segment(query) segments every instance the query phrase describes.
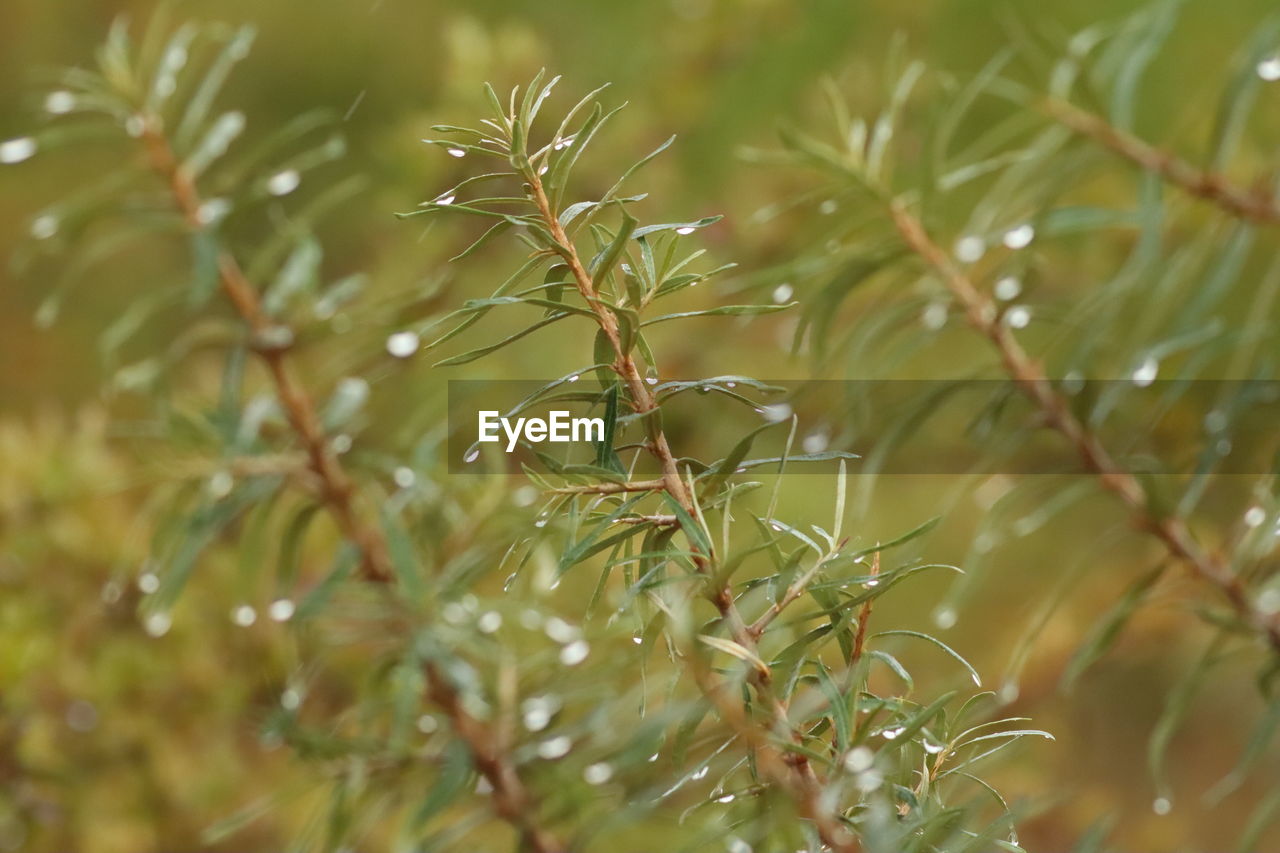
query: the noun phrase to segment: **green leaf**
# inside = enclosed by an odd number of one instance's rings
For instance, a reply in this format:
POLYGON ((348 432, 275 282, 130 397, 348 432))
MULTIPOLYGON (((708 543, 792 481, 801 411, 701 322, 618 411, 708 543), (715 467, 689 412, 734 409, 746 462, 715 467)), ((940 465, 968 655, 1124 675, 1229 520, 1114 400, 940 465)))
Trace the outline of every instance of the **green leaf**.
POLYGON ((695 221, 657 224, 636 228, 632 235, 634 239, 644 238, 652 234, 668 231, 684 232, 704 228, 723 219, 722 214, 703 218, 695 221))
POLYGON ((595 465, 620 475, 625 475, 626 470, 617 454, 614 446, 615 440, 615 432, 618 416, 618 407, 619 387, 616 381, 609 388, 604 397, 605 402, 604 433, 602 440, 596 443, 595 465))
POLYGON ((541 328, 571 315, 570 311, 561 311, 529 326, 524 329, 493 344, 474 349, 437 362, 434 366, 451 366, 469 363, 492 353, 512 343, 541 328))
POLYGON ((949 646, 931 635, 916 631, 898 629, 882 632, 872 635, 872 639, 891 636, 903 636, 912 637, 926 641, 936 646, 962 665, 977 686, 981 686, 981 680, 977 672, 971 664, 962 656, 949 646))
POLYGON ((744 316, 768 314, 788 309, 798 304, 797 302, 782 304, 731 305, 708 309, 662 315, 645 321, 640 324, 645 327, 670 320, 704 316, 744 316))

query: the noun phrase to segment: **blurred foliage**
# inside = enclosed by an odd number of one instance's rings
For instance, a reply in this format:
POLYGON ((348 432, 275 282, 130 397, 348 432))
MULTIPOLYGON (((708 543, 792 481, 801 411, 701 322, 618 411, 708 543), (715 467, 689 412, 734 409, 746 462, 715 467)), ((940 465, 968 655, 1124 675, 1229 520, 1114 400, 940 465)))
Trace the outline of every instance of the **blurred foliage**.
MULTIPOLYGON (((696 236, 709 251, 697 269, 739 266, 679 298, 678 312, 796 297, 804 317, 693 317, 645 333, 656 376, 919 378, 987 371, 998 361, 953 309, 942 276, 912 261, 892 232, 884 197, 907 198, 946 253, 967 257, 966 237, 991 246, 1033 222, 1030 251, 987 251, 964 271, 985 288, 1012 274, 1029 322, 1012 324, 1054 375, 1130 375, 1155 357, 1160 375, 1275 377, 1274 228, 1241 226, 1056 126, 1031 105, 1053 88, 1121 128, 1244 185, 1274 179, 1275 89, 1257 71, 1277 45, 1267 2, 1139 4, 934 2, 920 4, 682 0, 668 4, 176 3, 157 16, 151 4, 11 2, 0 44, 0 139, 37 139, 38 157, 0 169, 0 223, 15 266, 0 293, 0 580, 5 586, 0 685, 0 850, 482 849, 511 843, 445 714, 423 705, 424 665, 442 667, 476 716, 516 730, 509 748, 549 824, 602 849, 793 849, 807 844, 783 789, 754 786, 725 725, 711 723, 681 642, 635 588, 559 569, 620 504, 560 505, 549 524, 529 483, 444 474, 443 371, 387 352, 389 336, 424 329, 507 278, 521 251, 494 246, 448 265, 485 227, 465 219, 391 219, 474 174, 474 160, 422 149, 432 125, 490 114, 481 81, 505 91, 547 66, 575 93, 611 81, 605 103, 631 102, 575 170, 572 199, 599 199, 631 163, 676 132, 676 144, 645 168, 638 217, 679 224, 728 213, 696 236), (224 161, 212 141, 202 230, 173 217, 171 200, 127 135, 58 140, 77 120, 54 95, 88 83, 52 68, 86 66, 119 12, 131 13, 132 29, 195 38, 181 53, 206 71, 225 50, 244 61, 203 116, 172 126, 195 157, 209 128, 237 137, 224 161), (270 382, 248 357, 265 346, 215 297, 219 250, 264 282, 270 327, 291 328, 291 357, 360 489, 401 581, 393 594, 347 580, 360 561, 328 514, 270 382), (816 151, 837 153, 816 172, 793 167, 816 151), (186 31, 185 21, 212 17, 227 25, 186 31), (865 139, 882 151, 868 181, 865 139)), ((1030 717, 1058 741, 1006 752, 981 773, 1012 805, 1025 849, 1270 849, 1280 842, 1267 820, 1277 808, 1267 653, 1236 633, 1221 602, 1126 524, 1118 503, 1079 478, 872 478, 850 462, 847 563, 825 566, 836 586, 869 581, 852 560, 941 514, 941 524, 885 555, 886 577, 938 562, 967 570, 956 586, 926 573, 877 600, 873 629, 936 633, 996 685, 981 718, 1030 717)), ((1150 477, 1143 484, 1186 508, 1208 548, 1239 554, 1253 603, 1264 603, 1275 566, 1273 485, 1226 477, 1182 493, 1183 481, 1150 477)), ((901 811, 916 767, 948 732, 942 723, 895 741, 868 718, 821 757, 835 774, 889 773, 889 802, 901 811), (878 763, 852 746, 877 742, 878 763)), ((970 680, 946 653, 891 636, 884 642, 915 680, 907 688, 888 666, 867 684, 871 700, 907 717, 970 680)), ((545 379, 588 364, 593 331, 528 338, 470 367, 467 375, 545 379)), ((790 518, 828 523, 835 474, 778 479, 776 500, 790 518)), ((796 567, 787 563, 743 572, 744 608, 770 601, 796 567)), ((138 89, 160 109, 190 109, 200 78, 176 75, 173 89, 138 89)), ((1010 839, 1000 805, 966 799, 965 827, 1010 839)), ((110 80, 103 97, 156 81, 173 49, 143 44, 145 77, 110 80)), ((496 315, 449 344, 459 353, 523 328, 496 315)), ((821 654, 810 660, 801 707, 827 690, 821 654)), ((946 850, 970 844, 950 827, 932 840, 946 850)), ((722 644, 721 676, 748 677, 722 644)), ((778 635, 799 636, 812 622, 778 623, 778 635)), ((765 515, 768 487, 742 502, 765 515)), ((596 482, 602 472, 568 471, 571 484, 596 482)))

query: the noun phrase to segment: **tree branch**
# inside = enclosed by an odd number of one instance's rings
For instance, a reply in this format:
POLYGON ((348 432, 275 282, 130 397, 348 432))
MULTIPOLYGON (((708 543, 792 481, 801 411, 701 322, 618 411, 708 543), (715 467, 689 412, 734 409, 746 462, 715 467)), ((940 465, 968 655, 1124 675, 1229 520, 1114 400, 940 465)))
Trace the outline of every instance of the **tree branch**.
MULTIPOLYGON (((306 452, 309 467, 321 485, 320 498, 342 533, 358 547, 362 557, 360 575, 366 581, 384 586, 394 580, 387 542, 380 529, 365 522, 357 511, 355 486, 330 445, 312 399, 290 368, 284 348, 258 347, 256 351, 266 367, 291 426, 306 452)), ((535 818, 537 804, 519 776, 515 764, 489 726, 466 711, 454 686, 432 662, 424 666, 428 696, 450 720, 451 726, 466 745, 476 767, 492 788, 491 798, 496 812, 519 832, 526 847, 534 853, 563 853, 567 848, 540 827, 535 818)), ((146 118, 142 138, 151 168, 166 182, 178 210, 191 230, 204 228, 201 216, 202 201, 192 178, 178 160, 157 119, 146 118)), ((220 287, 252 334, 260 339, 276 325, 263 308, 258 293, 230 252, 220 251, 217 260, 220 287)))
POLYGON ((1088 470, 1096 474, 1103 486, 1120 497, 1129 510, 1134 525, 1159 539, 1171 555, 1189 567, 1194 575, 1218 590, 1235 613, 1266 640, 1272 648, 1280 653, 1280 622, 1255 608, 1240 580, 1219 555, 1207 552, 1194 538, 1182 518, 1157 516, 1149 510, 1149 496, 1140 481, 1111 457, 1096 435, 1074 416, 1065 397, 1052 386, 1041 365, 1027 354, 1000 316, 992 300, 976 288, 929 235, 920 221, 898 201, 890 205, 893 222, 909 248, 937 273, 960 304, 970 325, 990 340, 998 352, 1005 371, 1024 394, 1040 412, 1045 422, 1068 441, 1088 470))
POLYGON ((1216 205, 1235 216, 1263 224, 1280 224, 1280 202, 1274 194, 1260 189, 1247 190, 1234 185, 1221 174, 1201 170, 1179 158, 1113 126, 1103 119, 1062 100, 1047 100, 1041 107, 1049 116, 1078 134, 1089 138, 1148 172, 1154 173, 1193 196, 1216 205))
MULTIPOLYGON (((657 404, 633 357, 623 345, 616 316, 599 296, 597 284, 580 259, 574 243, 565 231, 550 203, 537 168, 531 165, 521 173, 529 187, 540 217, 556 245, 556 251, 569 268, 578 291, 595 316, 596 322, 610 344, 614 357, 611 367, 625 385, 635 411, 645 423, 649 440, 648 448, 662 470, 661 487, 689 516, 696 516, 697 509, 680 475, 676 459, 656 418, 649 415, 657 410, 657 404)), ((783 752, 765 741, 768 763, 779 762, 790 770, 774 778, 811 819, 828 845, 844 853, 859 849, 856 841, 845 829, 833 835, 831 809, 812 793, 822 787, 808 759, 800 752, 783 752), (821 809, 821 815, 815 817, 814 808, 821 809)), ((799 746, 803 739, 790 723, 786 707, 773 690, 771 673, 766 664, 764 669, 753 667, 748 677, 769 717, 771 728, 799 746)), ((720 581, 709 595, 734 641, 761 660, 756 641, 738 610, 729 583, 720 581)), ((704 554, 691 544, 692 559, 699 573, 709 581, 715 578, 712 554, 704 554)))

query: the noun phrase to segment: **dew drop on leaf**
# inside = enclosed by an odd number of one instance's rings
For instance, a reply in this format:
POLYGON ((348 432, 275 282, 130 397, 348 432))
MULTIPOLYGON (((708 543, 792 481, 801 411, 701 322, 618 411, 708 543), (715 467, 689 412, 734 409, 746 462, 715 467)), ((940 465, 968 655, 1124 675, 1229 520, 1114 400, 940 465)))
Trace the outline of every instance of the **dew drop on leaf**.
POLYGON ((35 155, 37 148, 36 140, 31 137, 20 137, 0 143, 0 163, 7 164, 16 164, 24 161, 35 155))
POLYGON ((300 173, 295 169, 285 169, 268 178, 267 189, 270 194, 278 197, 286 195, 297 189, 300 184, 300 173))
POLYGON ((271 619, 277 622, 285 622, 293 617, 295 610, 295 605, 290 599, 279 599, 271 603, 268 612, 271 619))
POLYGON ((419 335, 411 331, 402 331, 391 334, 387 339, 386 344, 387 352, 395 358, 407 358, 413 355, 418 350, 420 343, 419 335))

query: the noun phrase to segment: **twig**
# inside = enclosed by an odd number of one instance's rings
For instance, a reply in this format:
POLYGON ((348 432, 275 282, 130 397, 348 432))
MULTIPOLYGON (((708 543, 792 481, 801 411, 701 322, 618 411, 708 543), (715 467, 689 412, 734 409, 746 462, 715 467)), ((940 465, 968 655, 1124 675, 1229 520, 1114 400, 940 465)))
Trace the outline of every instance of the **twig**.
MULTIPOLYGON (((608 341, 614 357, 611 367, 625 385, 636 413, 646 424, 649 451, 657 461, 662 473, 662 488, 689 516, 697 516, 697 508, 680 475, 676 459, 656 418, 649 415, 657 410, 657 404, 634 359, 623 345, 616 316, 600 298, 595 281, 582 262, 574 244, 565 231, 547 196, 536 167, 531 166, 522 172, 539 213, 555 244, 557 253, 569 268, 578 291, 595 316, 596 322, 608 341)), ((767 761, 779 761, 791 770, 775 779, 813 821, 826 843, 835 850, 850 851, 858 849, 856 841, 842 828, 843 835, 829 836, 830 821, 809 815, 810 805, 829 817, 830 808, 811 793, 821 785, 808 759, 799 752, 784 752, 769 744, 767 751, 773 755, 767 761)), ((790 723, 786 707, 773 690, 771 670, 765 666, 752 668, 748 677, 769 717, 771 728, 797 745, 803 744, 801 736, 790 723)), ((761 661, 756 642, 738 610, 730 587, 726 581, 717 583, 710 596, 734 641, 761 661)), ((703 553, 691 546, 691 558, 700 574, 708 579, 715 579, 712 555, 703 553)))
POLYGON ((665 490, 665 480, 658 479, 620 483, 614 483, 610 482, 593 484, 569 486, 550 489, 551 494, 613 494, 629 492, 660 491, 665 490))
MULTIPOLYGON (((341 530, 361 551, 361 578, 382 586, 394 580, 387 542, 380 529, 365 523, 357 511, 355 486, 329 444, 312 399, 290 368, 284 348, 259 347, 256 351, 267 368, 293 430, 306 451, 309 466, 319 480, 321 500, 341 530)), ((487 724, 471 715, 463 706, 455 687, 433 662, 424 666, 428 696, 450 720, 451 726, 466 745, 479 772, 489 782, 495 811, 519 832, 527 849, 539 853, 563 853, 567 848, 540 827, 535 818, 537 804, 519 776, 513 759, 500 748, 500 742, 487 724)), ((164 179, 183 218, 192 230, 204 227, 201 216, 202 201, 190 173, 179 162, 157 119, 146 119, 142 136, 151 168, 164 179)), ((260 340, 276 325, 263 308, 259 295, 232 254, 222 250, 216 259, 221 288, 251 333, 260 340)))
POLYGON ((960 304, 970 325, 989 339, 999 353, 1003 367, 1022 393, 1038 408, 1044 421, 1068 441, 1089 471, 1097 475, 1104 487, 1118 495, 1128 508, 1135 525, 1160 539, 1170 554, 1188 566, 1195 575, 1218 590, 1238 616, 1264 637, 1274 650, 1280 651, 1280 625, 1275 618, 1255 609, 1241 581, 1219 555, 1207 552, 1194 538, 1182 518, 1151 514, 1148 494, 1139 480, 1112 458, 1097 436, 1072 413, 1067 399, 1050 383, 1041 365, 1027 354, 1005 323, 1001 322, 993 301, 977 289, 928 234, 921 222, 898 201, 889 206, 894 224, 910 249, 938 274, 960 304))
MULTIPOLYGON (((819 558, 808 570, 789 585, 783 596, 749 626, 748 633, 758 639, 772 622, 791 604, 802 595, 822 567, 836 557, 848 540, 844 539, 833 550, 819 558)), ((878 567, 878 553, 876 557, 878 567)))
POLYGON ((1263 224, 1280 223, 1280 203, 1274 194, 1260 190, 1247 190, 1234 185, 1221 174, 1201 170, 1179 158, 1113 126, 1103 119, 1062 100, 1047 100, 1042 108, 1051 117, 1078 134, 1091 138, 1106 148, 1146 170, 1158 175, 1191 195, 1219 206, 1233 215, 1263 224))
MULTIPOLYGON (((858 625, 852 649, 850 654, 849 669, 851 679, 855 668, 862 658, 864 654, 868 623, 873 609, 874 597, 869 597, 861 606, 858 616, 858 625)), ((874 555, 870 573, 872 577, 878 576, 880 569, 880 554, 877 550, 874 555)))

